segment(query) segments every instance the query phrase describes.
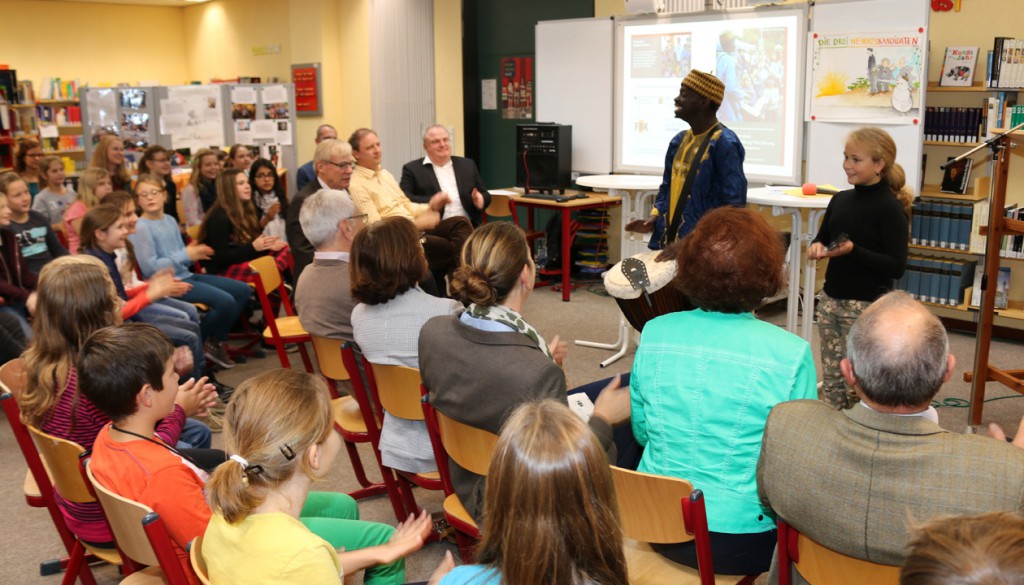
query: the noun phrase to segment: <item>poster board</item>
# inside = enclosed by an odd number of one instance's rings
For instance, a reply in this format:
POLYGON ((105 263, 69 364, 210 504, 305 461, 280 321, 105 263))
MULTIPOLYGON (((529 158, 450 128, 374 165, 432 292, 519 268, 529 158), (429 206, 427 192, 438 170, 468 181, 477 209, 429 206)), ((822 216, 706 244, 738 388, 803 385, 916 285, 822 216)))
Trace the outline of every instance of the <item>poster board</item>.
MULTIPOLYGON (((931 5, 925 0, 908 0, 897 2, 886 0, 862 0, 841 2, 818 2, 811 12, 810 34, 818 33, 823 34, 858 31, 871 32, 902 31, 921 28, 927 29, 931 5), (877 18, 884 13, 885 19, 877 18)), ((865 124, 809 121, 807 125, 806 180, 819 184, 833 184, 842 187, 848 185, 842 167, 843 151, 846 135, 855 128, 865 124)), ((880 124, 893 138, 897 147, 897 161, 905 170, 908 184, 915 192, 920 181, 923 140, 923 120, 919 119, 917 124, 880 124)), ((923 53, 922 71, 928 72, 927 49, 923 53)), ((925 108, 925 96, 923 92, 920 97, 920 109, 925 108)))
POLYGON ((572 171, 588 174, 606 174, 612 172, 613 66, 613 20, 608 18, 598 19, 574 19, 538 22, 535 29, 536 47, 536 121, 573 125, 572 171))

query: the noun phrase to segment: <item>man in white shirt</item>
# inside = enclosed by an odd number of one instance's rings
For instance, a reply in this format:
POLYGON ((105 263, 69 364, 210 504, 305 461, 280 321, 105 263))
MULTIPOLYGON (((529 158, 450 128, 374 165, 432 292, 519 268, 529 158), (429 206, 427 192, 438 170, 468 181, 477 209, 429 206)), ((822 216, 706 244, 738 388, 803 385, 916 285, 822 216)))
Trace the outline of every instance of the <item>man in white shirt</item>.
POLYGON ((459 216, 467 217, 475 227, 481 224, 482 212, 490 203, 490 196, 473 161, 462 157, 452 156, 449 131, 442 125, 433 125, 426 130, 423 137, 423 145, 426 156, 422 159, 416 159, 403 166, 400 187, 410 200, 419 203, 428 203, 432 197, 439 193, 447 194, 448 202, 441 211, 441 219, 459 216))

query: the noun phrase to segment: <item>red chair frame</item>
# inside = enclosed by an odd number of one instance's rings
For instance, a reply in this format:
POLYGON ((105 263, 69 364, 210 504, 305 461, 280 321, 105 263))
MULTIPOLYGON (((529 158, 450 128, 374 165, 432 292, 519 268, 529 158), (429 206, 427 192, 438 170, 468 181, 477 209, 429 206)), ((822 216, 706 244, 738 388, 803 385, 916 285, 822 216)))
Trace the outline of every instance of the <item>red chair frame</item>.
MULTIPOLYGON (((254 283, 268 329, 271 333, 269 341, 274 345, 282 367, 287 369, 291 367, 284 345, 288 343, 298 343, 304 367, 308 373, 313 373, 314 369, 305 344, 312 341, 308 333, 291 336, 282 336, 277 325, 277 315, 273 312, 268 296, 271 291, 266 290, 262 275, 258 270, 254 269, 255 274, 254 283)), ((279 295, 287 317, 298 317, 284 284, 284 280, 278 270, 278 285, 276 289, 279 295)), ((266 256, 256 260, 269 258, 273 264, 273 257, 266 256)), ((277 270, 276 263, 273 268, 277 270)))

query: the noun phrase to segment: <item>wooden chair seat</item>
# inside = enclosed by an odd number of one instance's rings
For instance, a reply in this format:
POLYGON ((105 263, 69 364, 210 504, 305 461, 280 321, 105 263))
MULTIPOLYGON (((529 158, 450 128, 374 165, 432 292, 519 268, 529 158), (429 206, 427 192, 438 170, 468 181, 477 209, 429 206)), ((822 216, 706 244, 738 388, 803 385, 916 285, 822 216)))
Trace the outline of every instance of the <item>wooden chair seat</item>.
POLYGON ((456 494, 453 493, 445 498, 443 505, 443 509, 450 523, 454 526, 458 523, 462 523, 462 527, 455 526, 466 532, 477 531, 477 539, 479 536, 479 530, 473 518, 468 512, 456 494))
POLYGON ((97 558, 112 565, 122 565, 123 560, 116 548, 103 548, 95 547, 82 541, 85 550, 93 555, 97 558))
MULTIPOLYGON (((644 543, 629 539, 624 540, 624 551, 631 581, 648 585, 697 585, 701 583, 700 575, 697 570, 674 562, 664 557, 653 549, 650 544, 644 543)), ((714 578, 716 585, 739 583, 745 577, 721 575, 716 574, 714 578)))
POLYGON ((350 433, 367 433, 367 428, 358 404, 354 398, 348 396, 344 396, 333 400, 334 420, 337 425, 344 431, 350 433))
POLYGON ((26 470, 25 481, 24 479, 23 490, 27 501, 41 498, 42 496, 37 484, 30 470, 26 470))
POLYGON ((436 471, 428 472, 420 473, 416 474, 416 476, 425 480, 430 481, 440 481, 440 473, 436 471))
MULTIPOLYGON (((276 322, 282 341, 291 341, 298 338, 307 338, 306 341, 310 341, 309 334, 302 326, 297 316, 277 317, 276 322)), ((266 327, 263 332, 263 337, 267 339, 274 339, 270 327, 266 327)))
POLYGON ((165 579, 162 571, 157 567, 146 567, 127 576, 120 581, 118 585, 166 585, 167 581, 165 579))
POLYGON ((189 549, 190 562, 193 569, 200 582, 204 585, 211 585, 208 575, 208 569, 205 560, 202 555, 202 536, 197 536, 190 542, 189 549))
POLYGON ((828 548, 814 541, 786 523, 783 519, 778 519, 778 543, 779 585, 789 585, 794 582, 789 568, 793 566, 810 585, 856 585, 862 583, 871 583, 875 585, 899 585, 900 567, 880 564, 848 556, 828 548))

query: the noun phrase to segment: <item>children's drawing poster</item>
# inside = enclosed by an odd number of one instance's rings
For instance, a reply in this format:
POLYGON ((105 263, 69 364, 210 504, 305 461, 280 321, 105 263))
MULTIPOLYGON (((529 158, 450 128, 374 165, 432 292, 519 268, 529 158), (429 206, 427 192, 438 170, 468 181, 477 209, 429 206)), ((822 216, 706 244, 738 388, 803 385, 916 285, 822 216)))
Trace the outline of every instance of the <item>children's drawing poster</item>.
POLYGON ((501 102, 502 118, 509 119, 533 119, 533 57, 516 57, 514 58, 503 58, 501 64, 502 82, 501 93, 501 102))
POLYGON ((886 124, 912 124, 921 119, 921 94, 924 77, 924 55, 927 48, 926 28, 911 31, 876 33, 844 33, 840 34, 808 33, 808 53, 811 63, 807 85, 807 121, 848 122, 886 124))

